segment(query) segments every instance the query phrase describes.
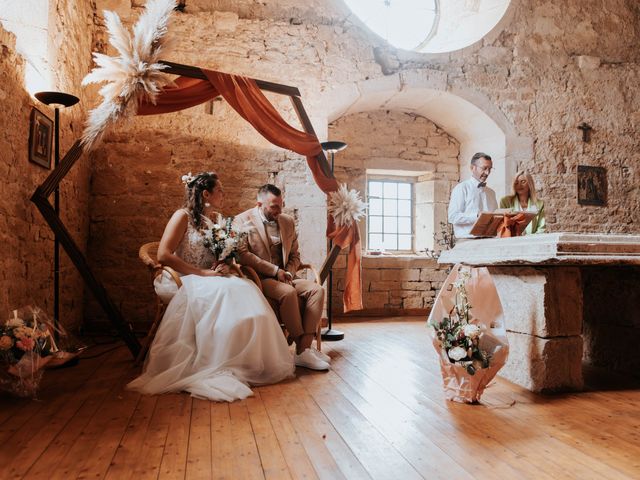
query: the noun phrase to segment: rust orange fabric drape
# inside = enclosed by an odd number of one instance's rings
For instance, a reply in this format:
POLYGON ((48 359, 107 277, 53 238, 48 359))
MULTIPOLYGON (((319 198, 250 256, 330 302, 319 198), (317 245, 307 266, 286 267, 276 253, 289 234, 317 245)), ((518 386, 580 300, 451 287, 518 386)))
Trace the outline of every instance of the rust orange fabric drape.
POLYGON ((525 216, 523 213, 519 213, 515 215, 504 215, 502 222, 499 226, 497 232, 497 236, 501 238, 517 236, 520 235, 524 227, 526 227, 527 221, 525 216))
MULTIPOLYGON (((338 184, 335 178, 325 175, 316 157, 322 152, 322 148, 316 136, 293 128, 285 121, 265 96, 254 80, 250 78, 202 69, 209 81, 183 77, 177 78, 174 86, 166 88, 159 96, 155 104, 145 103, 139 104, 138 115, 159 114, 173 112, 197 105, 221 95, 231 106, 261 134, 272 143, 307 157, 307 161, 317 185, 326 194, 338 190, 338 184)), ((362 308, 361 271, 361 247, 359 231, 356 222, 349 226, 337 227, 329 215, 327 231, 327 235, 334 243, 342 248, 349 248, 345 288, 343 300, 345 312, 362 308)))

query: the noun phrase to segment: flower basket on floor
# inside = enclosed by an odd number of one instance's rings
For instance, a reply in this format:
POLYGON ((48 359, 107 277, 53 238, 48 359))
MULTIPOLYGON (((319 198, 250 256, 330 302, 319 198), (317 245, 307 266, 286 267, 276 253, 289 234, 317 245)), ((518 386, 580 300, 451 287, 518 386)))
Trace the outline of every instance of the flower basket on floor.
MULTIPOLYGON (((67 362, 77 354, 61 350, 54 339, 54 326, 43 311, 36 307, 27 306, 12 311, 8 319, 0 325, 0 389, 7 390, 19 396, 35 396, 41 379, 44 366, 58 365, 67 362)), ((59 331, 63 343, 69 343, 69 338, 64 332, 59 331)))
POLYGON ((437 297, 428 321, 432 334, 432 342, 438 354, 446 397, 450 400, 465 403, 475 403, 479 401, 486 387, 505 363, 508 355, 508 344, 504 327, 502 307, 495 286, 487 269, 466 267, 457 264, 451 271, 437 297))

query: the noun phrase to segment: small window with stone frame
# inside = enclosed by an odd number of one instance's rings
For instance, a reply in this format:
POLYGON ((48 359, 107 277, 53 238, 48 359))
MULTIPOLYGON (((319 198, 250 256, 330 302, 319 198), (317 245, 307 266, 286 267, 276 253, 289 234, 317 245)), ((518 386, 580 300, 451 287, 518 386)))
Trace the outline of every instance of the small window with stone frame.
POLYGON ((368 176, 367 181, 367 201, 369 206, 367 216, 367 247, 369 251, 374 252, 386 251, 397 253, 412 253, 414 249, 414 205, 413 184, 403 178, 368 176))

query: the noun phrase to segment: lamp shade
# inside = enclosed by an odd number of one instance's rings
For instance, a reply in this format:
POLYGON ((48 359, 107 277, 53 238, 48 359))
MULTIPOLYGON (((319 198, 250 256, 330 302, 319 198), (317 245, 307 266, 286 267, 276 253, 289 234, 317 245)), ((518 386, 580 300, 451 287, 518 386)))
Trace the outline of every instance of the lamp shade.
POLYGON ((322 142, 321 145, 324 151, 328 152, 329 153, 335 153, 340 151, 346 148, 347 147, 347 143, 339 141, 329 141, 325 142, 322 142))
POLYGON ((45 91, 35 93, 35 97, 41 102, 47 105, 61 105, 65 107, 69 107, 74 105, 79 102, 79 98, 73 95, 61 92, 45 91))

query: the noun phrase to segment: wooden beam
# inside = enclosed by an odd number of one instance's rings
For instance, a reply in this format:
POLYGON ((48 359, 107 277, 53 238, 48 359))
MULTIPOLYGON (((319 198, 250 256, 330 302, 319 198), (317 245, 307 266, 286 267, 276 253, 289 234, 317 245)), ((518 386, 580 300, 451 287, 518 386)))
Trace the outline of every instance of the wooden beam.
POLYGON ((83 149, 78 140, 58 165, 41 185, 37 187, 31 198, 69 257, 81 275, 86 285, 92 292, 114 326, 127 345, 133 356, 136 357, 141 347, 139 342, 133 333, 130 324, 124 318, 109 296, 105 288, 92 272, 85 257, 74 241, 71 235, 48 200, 49 197, 82 154, 83 149))
MULTIPOLYGON (((201 68, 162 60, 158 62, 161 64, 167 65, 169 68, 163 70, 164 72, 182 76, 200 79, 207 80, 206 76, 203 72, 201 68)), ((300 96, 300 92, 298 88, 282 84, 256 79, 254 79, 259 88, 266 91, 291 96, 300 96)))
POLYGON ((328 276, 331 269, 341 251, 341 247, 337 245, 333 245, 332 249, 327 256, 320 270, 319 276, 320 278, 320 285, 324 284, 325 281, 328 276))

